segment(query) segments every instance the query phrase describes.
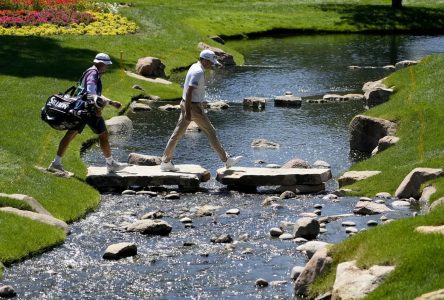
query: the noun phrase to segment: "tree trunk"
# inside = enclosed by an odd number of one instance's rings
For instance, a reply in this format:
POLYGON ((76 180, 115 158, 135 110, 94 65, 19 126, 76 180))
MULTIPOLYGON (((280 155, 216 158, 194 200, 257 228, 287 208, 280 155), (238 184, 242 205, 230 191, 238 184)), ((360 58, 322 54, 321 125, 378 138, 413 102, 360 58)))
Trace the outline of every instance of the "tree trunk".
POLYGON ((398 9, 402 8, 402 0, 392 0, 392 9, 398 9))

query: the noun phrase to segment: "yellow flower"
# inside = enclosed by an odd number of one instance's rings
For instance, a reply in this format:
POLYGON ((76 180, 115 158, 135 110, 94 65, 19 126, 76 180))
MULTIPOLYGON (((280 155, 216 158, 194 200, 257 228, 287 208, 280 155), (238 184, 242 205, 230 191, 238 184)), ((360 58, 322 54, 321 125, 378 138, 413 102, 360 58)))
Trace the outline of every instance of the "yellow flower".
POLYGON ((89 12, 94 16, 95 21, 87 25, 83 23, 76 24, 74 23, 65 27, 52 24, 43 24, 36 26, 9 27, 7 28, 0 26, 0 35, 35 36, 44 36, 61 34, 88 35, 121 35, 135 33, 138 29, 137 25, 134 22, 130 21, 126 18, 116 14, 95 12, 89 12))

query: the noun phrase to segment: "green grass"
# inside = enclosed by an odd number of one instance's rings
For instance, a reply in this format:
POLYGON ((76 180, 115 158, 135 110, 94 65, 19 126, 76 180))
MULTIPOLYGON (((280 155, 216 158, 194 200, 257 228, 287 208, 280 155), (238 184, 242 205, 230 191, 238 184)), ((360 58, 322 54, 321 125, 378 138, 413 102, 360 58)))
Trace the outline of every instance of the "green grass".
MULTIPOLYGON (((130 8, 121 9, 121 13, 138 23, 141 32, 133 35, 110 37, 72 36, 34 37, 18 37, 0 36, 0 85, 2 110, 0 116, 2 131, 0 138, 0 192, 5 193, 17 193, 31 195, 56 217, 68 222, 76 220, 97 207, 100 199, 99 193, 84 183, 86 168, 78 153, 82 143, 94 136, 88 129, 72 143, 63 161, 66 168, 76 174, 76 178, 66 179, 48 175, 36 169, 35 166, 47 166, 54 156, 59 142, 64 133, 53 130, 39 119, 40 109, 48 96, 64 90, 75 83, 97 52, 107 52, 115 63, 104 77, 104 94, 127 105, 140 91, 131 88, 134 83, 142 86, 147 94, 161 96, 164 100, 181 97, 180 83, 184 74, 176 72, 195 62, 198 51, 197 44, 201 41, 223 49, 234 55, 236 63, 243 64, 242 54, 209 40, 210 35, 218 34, 226 38, 253 37, 268 35, 321 32, 440 32, 444 32, 444 1, 404 1, 405 8, 398 11, 391 11, 389 0, 318 1, 286 0, 262 1, 212 1, 192 0, 188 1, 154 0, 150 1, 134 0, 130 8), (150 83, 126 77, 122 70, 133 70, 139 57, 154 56, 162 59, 166 66, 166 72, 176 83, 168 86, 150 83)), ((431 102, 439 103, 441 87, 432 78, 423 76, 429 72, 440 78, 443 61, 439 58, 428 58, 428 64, 414 68, 414 77, 406 69, 388 80, 396 84, 398 101, 407 101, 411 93, 416 96, 410 101, 416 105, 413 110, 406 108, 404 112, 395 112, 399 105, 389 103, 375 109, 374 114, 392 119, 412 121, 411 126, 401 122, 399 134, 403 140, 396 147, 353 167, 357 169, 381 169, 388 163, 397 162, 394 169, 384 168, 382 176, 372 179, 366 184, 357 184, 352 187, 362 194, 373 194, 373 186, 392 192, 397 183, 396 179, 406 174, 411 167, 425 163, 429 166, 442 166, 440 130, 434 133, 437 139, 433 143, 430 128, 436 128, 436 122, 428 118, 435 118, 440 110, 433 107, 431 102), (415 112, 426 119, 426 127, 415 119, 415 112), (412 78, 418 78, 416 89, 411 90, 412 78), (428 84, 433 92, 424 90, 428 84)), ((11 263, 60 243, 65 237, 60 230, 1 212, 0 217, 0 261, 11 263)), ((104 115, 108 118, 119 112, 107 108, 104 115)), ((423 282, 423 287, 434 286, 435 282, 423 282)), ((443 183, 436 180, 440 196, 443 183)), ((362 239, 359 235, 351 241, 362 239)))
POLYGON ((61 244, 65 238, 65 234, 63 230, 52 226, 4 212, 0 212, 0 261, 6 265, 23 258, 29 257, 30 255, 40 253, 44 250, 55 245, 61 244))
POLYGON ((28 204, 22 201, 12 199, 1 197, 0 198, 0 207, 11 207, 23 210, 34 211, 28 204))

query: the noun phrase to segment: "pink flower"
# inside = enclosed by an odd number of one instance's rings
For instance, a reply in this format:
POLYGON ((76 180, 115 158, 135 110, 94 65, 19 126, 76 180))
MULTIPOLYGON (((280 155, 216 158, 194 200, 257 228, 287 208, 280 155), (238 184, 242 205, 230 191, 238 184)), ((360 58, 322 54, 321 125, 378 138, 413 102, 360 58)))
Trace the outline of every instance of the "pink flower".
POLYGON ((62 26, 66 26, 72 23, 83 23, 88 24, 94 21, 93 16, 88 13, 84 12, 79 12, 71 10, 55 9, 47 9, 49 10, 35 11, 0 11, 0 26, 7 27, 14 26, 37 25, 46 23, 59 25, 62 26))

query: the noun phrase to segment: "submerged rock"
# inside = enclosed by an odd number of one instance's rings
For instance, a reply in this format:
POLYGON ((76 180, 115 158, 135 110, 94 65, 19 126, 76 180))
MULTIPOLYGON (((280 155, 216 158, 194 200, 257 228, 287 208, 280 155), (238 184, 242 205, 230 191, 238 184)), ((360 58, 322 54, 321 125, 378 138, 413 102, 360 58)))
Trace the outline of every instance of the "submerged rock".
POLYGON ((214 212, 221 208, 220 206, 208 205, 203 205, 205 206, 198 207, 196 211, 196 216, 200 217, 207 216, 211 216, 215 213, 214 212))
POLYGON ((260 278, 256 280, 255 285, 258 287, 267 287, 269 285, 268 281, 264 280, 266 279, 260 278))
POLYGON ((231 243, 233 242, 233 238, 228 234, 221 234, 223 235, 216 236, 211 238, 211 242, 216 243, 231 243))
POLYGON ((269 141, 265 139, 256 139, 251 143, 251 147, 255 148, 259 148, 276 149, 280 147, 280 145, 279 144, 269 141))
POLYGON ((159 219, 163 217, 163 212, 159 210, 155 210, 157 211, 152 211, 145 214, 141 217, 142 221, 144 219, 159 219))

